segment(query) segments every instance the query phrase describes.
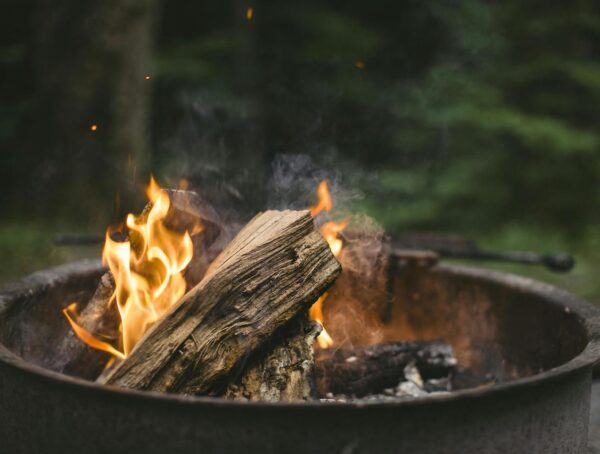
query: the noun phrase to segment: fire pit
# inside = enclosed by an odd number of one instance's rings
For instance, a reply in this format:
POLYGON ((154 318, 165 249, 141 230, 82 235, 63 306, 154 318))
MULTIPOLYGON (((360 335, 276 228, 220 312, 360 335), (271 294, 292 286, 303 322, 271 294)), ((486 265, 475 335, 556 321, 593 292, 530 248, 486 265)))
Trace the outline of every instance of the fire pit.
POLYGON ((384 341, 443 339, 451 344, 460 363, 481 376, 494 376, 497 383, 445 394, 392 402, 352 402, 260 403, 129 390, 98 384, 52 372, 46 361, 54 339, 62 337, 69 328, 60 311, 73 301, 89 299, 105 269, 98 262, 78 262, 36 273, 5 289, 0 295, 0 435, 5 452, 47 452, 56 448, 64 452, 144 452, 148 453, 229 452, 322 452, 509 453, 580 453, 586 450, 593 363, 600 357, 600 315, 590 304, 554 287, 531 280, 487 270, 435 264, 432 260, 417 261, 392 253, 391 262, 396 264, 387 275, 387 293, 378 304, 383 308, 381 330, 384 341))

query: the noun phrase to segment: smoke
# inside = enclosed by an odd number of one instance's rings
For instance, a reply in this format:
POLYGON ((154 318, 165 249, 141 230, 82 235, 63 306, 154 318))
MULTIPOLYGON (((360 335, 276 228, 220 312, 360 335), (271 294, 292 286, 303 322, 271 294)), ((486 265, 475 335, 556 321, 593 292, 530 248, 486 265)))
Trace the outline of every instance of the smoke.
POLYGON ((368 175, 347 162, 340 160, 332 151, 324 153, 320 161, 326 165, 317 165, 312 158, 304 154, 278 155, 272 163, 272 175, 269 187, 269 207, 281 209, 305 209, 317 202, 315 191, 320 181, 326 180, 332 197, 333 208, 330 213, 323 212, 316 217, 317 227, 328 221, 346 222, 347 226, 342 234, 343 247, 338 259, 342 265, 343 272, 329 292, 329 297, 323 302, 324 321, 325 327, 333 338, 335 347, 358 345, 369 345, 383 341, 381 314, 387 296, 386 289, 387 251, 384 229, 373 219, 365 214, 353 213, 353 204, 365 197, 359 189, 361 181, 367 179, 368 175))
POLYGON ((318 163, 310 156, 306 154, 277 154, 271 164, 271 176, 268 189, 268 207, 276 209, 304 209, 316 203, 316 189, 321 179, 326 181, 332 196, 333 204, 332 216, 344 216, 350 213, 352 203, 363 199, 364 195, 359 188, 361 181, 368 178, 367 172, 357 168, 354 164, 343 159, 332 149, 320 150, 318 163))
POLYGON ((364 214, 356 214, 349 218, 347 227, 342 234, 344 246, 338 258, 343 268, 342 273, 330 291, 323 308, 325 317, 324 321, 326 328, 334 340, 334 347, 347 347, 376 344, 385 340, 382 332, 384 310, 387 300, 388 241, 383 229, 376 221, 364 214))
MULTIPOLYGON (((249 136, 256 139, 255 145, 236 139, 236 134, 225 137, 219 135, 231 128, 226 127, 232 119, 227 117, 211 99, 200 94, 183 99, 188 113, 171 138, 162 145, 169 155, 164 169, 172 185, 178 185, 182 179, 219 213, 222 225, 236 227, 223 230, 235 231, 258 211, 266 209, 306 209, 318 202, 316 191, 319 181, 326 180, 332 198, 333 210, 317 215, 315 222, 318 228, 328 221, 348 223, 343 235, 344 247, 339 257, 344 271, 330 292, 323 305, 325 327, 334 339, 335 345, 371 344, 381 341, 379 307, 386 300, 385 283, 387 260, 386 238, 383 229, 376 221, 364 214, 356 214, 356 207, 365 198, 364 189, 371 187, 377 175, 342 157, 333 146, 311 144, 309 153, 278 153, 261 170, 241 162, 232 162, 241 153, 232 151, 236 145, 243 148, 259 162, 267 156, 257 150, 263 142, 249 131, 249 136)), ((233 130, 246 130, 241 122, 233 130)))

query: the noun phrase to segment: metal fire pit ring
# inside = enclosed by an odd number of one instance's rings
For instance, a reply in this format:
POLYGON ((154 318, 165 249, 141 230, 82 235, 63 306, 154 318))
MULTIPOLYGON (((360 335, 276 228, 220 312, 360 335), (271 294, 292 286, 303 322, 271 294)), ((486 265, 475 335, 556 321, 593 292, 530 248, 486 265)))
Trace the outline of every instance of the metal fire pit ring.
MULTIPOLYGON (((0 451, 10 453, 84 452, 89 453, 190 453, 256 452, 265 453, 294 452, 386 453, 393 452, 438 453, 581 453, 586 451, 592 370, 600 355, 600 315, 592 305, 555 287, 507 274, 472 268, 439 265, 425 271, 431 280, 462 281, 501 289, 516 299, 533 299, 547 306, 547 312, 561 311, 578 325, 585 338, 579 352, 568 361, 537 374, 501 383, 493 387, 458 391, 450 394, 398 402, 324 403, 319 402, 274 404, 230 401, 216 398, 183 396, 133 391, 100 385, 53 372, 23 359, 27 354, 0 344, 0 451)), ((84 287, 93 288, 103 270, 98 262, 83 261, 65 265, 34 274, 0 292, 0 337, 6 336, 21 316, 21 309, 45 300, 50 289, 63 288, 76 295, 84 287)))

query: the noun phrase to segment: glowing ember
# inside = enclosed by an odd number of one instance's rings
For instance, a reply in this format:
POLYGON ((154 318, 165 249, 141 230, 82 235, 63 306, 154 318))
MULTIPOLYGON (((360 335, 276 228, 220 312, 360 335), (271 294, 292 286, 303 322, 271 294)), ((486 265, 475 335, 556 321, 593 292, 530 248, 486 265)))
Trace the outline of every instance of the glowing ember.
MULTIPOLYGON (((338 223, 331 221, 321 225, 321 233, 328 244, 334 256, 338 257, 344 245, 339 235, 345 228, 348 222, 343 221, 338 223)), ((328 294, 324 293, 311 307, 309 311, 310 318, 317 321, 323 326, 323 330, 317 339, 318 345, 322 348, 327 348, 332 346, 334 342, 325 328, 323 321, 323 304, 326 299, 328 294)), ((318 203, 310 208, 310 212, 313 217, 324 211, 330 212, 332 208, 332 203, 330 193, 326 181, 322 180, 319 184, 317 189, 318 203)))
POLYGON ((180 178, 178 185, 179 189, 183 190, 187 190, 189 187, 189 182, 187 179, 183 178, 181 180, 180 178))
POLYGON ((145 75, 144 78, 144 80, 150 80, 151 78, 151 76, 149 75, 145 75))
POLYGON ((356 68, 361 70, 365 68, 365 63, 363 61, 359 60, 355 62, 355 66, 356 68))
POLYGON ((246 11, 246 19, 250 21, 251 20, 253 19, 253 9, 252 7, 248 7, 246 11))
POLYGON ((167 195, 152 178, 145 192, 153 206, 148 212, 138 216, 128 214, 126 224, 129 230, 129 241, 121 242, 114 241, 107 230, 103 254, 103 263, 107 264, 115 280, 115 291, 111 299, 111 304, 116 301, 121 321, 119 345, 120 351, 108 344, 99 340, 92 334, 77 324, 73 304, 63 311, 76 335, 84 342, 93 348, 105 351, 121 359, 126 357, 146 331, 185 293, 186 285, 183 272, 191 260, 193 252, 192 240, 188 232, 181 234, 167 229, 163 223, 171 204, 167 195))
POLYGON ((97 131, 98 127, 96 124, 92 124, 91 126, 90 124, 90 131, 94 132, 97 131))

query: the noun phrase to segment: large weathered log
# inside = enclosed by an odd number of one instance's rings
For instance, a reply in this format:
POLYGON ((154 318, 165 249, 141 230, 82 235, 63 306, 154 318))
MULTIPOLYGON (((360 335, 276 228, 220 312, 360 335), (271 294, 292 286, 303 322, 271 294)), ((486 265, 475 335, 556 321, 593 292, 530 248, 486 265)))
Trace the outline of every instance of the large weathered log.
POLYGON ((314 341, 323 328, 319 323, 309 320, 307 314, 302 314, 269 343, 269 348, 254 357, 244 369, 241 377, 229 385, 225 393, 225 397, 240 400, 265 401, 292 401, 307 400, 314 397, 314 341))
POLYGON ((279 329, 308 308, 333 282, 342 269, 320 234, 315 229, 308 211, 269 211, 258 215, 246 225, 212 264, 201 282, 184 296, 165 316, 146 333, 127 358, 106 377, 104 382, 129 388, 197 394, 220 393, 225 388, 227 380, 238 364, 258 349, 279 329))
POLYGON ((404 368, 410 363, 414 363, 424 380, 435 378, 447 377, 456 365, 456 361, 452 349, 447 343, 440 341, 420 341, 418 342, 394 342, 370 346, 365 348, 343 349, 331 349, 319 350, 317 354, 315 371, 317 392, 320 396, 324 396, 328 393, 361 396, 378 393, 387 388, 396 386, 404 378, 404 368))

